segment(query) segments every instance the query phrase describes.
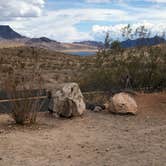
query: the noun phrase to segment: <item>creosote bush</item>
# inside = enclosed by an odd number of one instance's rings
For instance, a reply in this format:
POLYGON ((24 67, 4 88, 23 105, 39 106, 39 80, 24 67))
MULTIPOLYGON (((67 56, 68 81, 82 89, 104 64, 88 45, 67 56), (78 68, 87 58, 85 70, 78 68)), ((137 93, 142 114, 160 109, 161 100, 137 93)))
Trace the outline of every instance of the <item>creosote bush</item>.
POLYGON ((127 49, 122 52, 117 51, 117 52, 109 50, 100 51, 97 56, 96 61, 96 69, 92 71, 85 72, 79 81, 80 86, 83 91, 90 91, 99 90, 110 91, 114 89, 119 89, 130 88, 138 90, 142 90, 143 89, 152 91, 157 90, 161 90, 166 88, 166 45, 158 46, 136 48, 127 49))

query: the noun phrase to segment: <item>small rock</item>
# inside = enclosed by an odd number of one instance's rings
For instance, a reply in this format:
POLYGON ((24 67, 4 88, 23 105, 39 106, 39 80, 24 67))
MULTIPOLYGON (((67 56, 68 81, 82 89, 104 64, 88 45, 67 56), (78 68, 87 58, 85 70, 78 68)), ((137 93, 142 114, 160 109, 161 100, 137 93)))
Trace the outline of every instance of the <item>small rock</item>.
POLYGON ((1 160, 2 160, 1 156, 0 159, 1 160))
POLYGON ((106 152, 109 152, 111 150, 108 148, 107 147, 106 152))
POLYGON ((8 125, 8 128, 12 128, 13 126, 12 125, 8 125))
POLYGON ((119 144, 117 148, 119 149, 122 149, 122 146, 120 145, 119 144))
POLYGON ((0 134, 4 133, 4 131, 2 130, 0 130, 0 134))
POLYGON ((71 155, 68 155, 67 158, 71 158, 71 155))
POLYGON ((92 111, 97 112, 101 112, 103 109, 99 106, 95 106, 94 110, 92 111))
POLYGON ((98 151, 98 148, 96 148, 95 151, 98 151))

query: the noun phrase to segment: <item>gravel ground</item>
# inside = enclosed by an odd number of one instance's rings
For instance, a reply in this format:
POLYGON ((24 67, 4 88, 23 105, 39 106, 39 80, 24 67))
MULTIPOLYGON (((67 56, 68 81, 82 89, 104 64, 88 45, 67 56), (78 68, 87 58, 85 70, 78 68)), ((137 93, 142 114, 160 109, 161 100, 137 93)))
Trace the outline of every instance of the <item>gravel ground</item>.
POLYGON ((38 119, 38 124, 31 126, 20 126, 14 125, 10 117, 5 114, 0 114, 0 166, 166 166, 166 93, 156 94, 139 94, 135 97, 139 107, 139 112, 137 116, 128 116, 112 115, 106 111, 98 113, 87 111, 83 117, 76 118, 65 120, 67 119, 57 119, 56 117, 52 117, 46 113, 40 113, 38 119))

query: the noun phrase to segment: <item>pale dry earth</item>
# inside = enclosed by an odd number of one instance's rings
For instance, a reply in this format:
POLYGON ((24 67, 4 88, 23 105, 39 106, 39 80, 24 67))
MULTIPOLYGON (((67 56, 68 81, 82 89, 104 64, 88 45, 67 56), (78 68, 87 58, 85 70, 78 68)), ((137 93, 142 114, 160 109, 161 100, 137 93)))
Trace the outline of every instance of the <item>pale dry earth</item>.
POLYGON ((88 111, 82 117, 70 119, 58 119, 49 115, 46 113, 40 113, 38 120, 38 124, 33 126, 18 126, 14 125, 11 119, 8 115, 2 114, 0 116, 0 166, 165 166, 166 164, 166 93, 140 94, 135 97, 139 107, 139 112, 137 116, 127 116, 113 115, 105 111, 105 112, 96 113, 88 111))

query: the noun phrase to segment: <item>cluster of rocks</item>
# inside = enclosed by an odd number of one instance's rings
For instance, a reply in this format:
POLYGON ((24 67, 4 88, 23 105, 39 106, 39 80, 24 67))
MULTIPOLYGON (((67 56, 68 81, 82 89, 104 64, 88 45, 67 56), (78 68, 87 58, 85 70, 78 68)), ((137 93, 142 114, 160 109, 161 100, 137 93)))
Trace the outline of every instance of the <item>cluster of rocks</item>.
POLYGON ((56 113, 58 116, 63 117, 69 118, 75 116, 81 116, 86 110, 90 110, 96 112, 100 112, 104 110, 106 110, 112 113, 119 114, 131 114, 135 115, 137 112, 138 108, 136 102, 133 97, 126 93, 120 93, 116 94, 106 103, 102 105, 94 104, 88 104, 90 103, 85 104, 84 99, 84 98, 78 85, 79 84, 73 83, 68 83, 60 85, 57 89, 51 91, 51 94, 49 94, 49 100, 50 98, 49 107, 49 111, 52 113, 56 113))

